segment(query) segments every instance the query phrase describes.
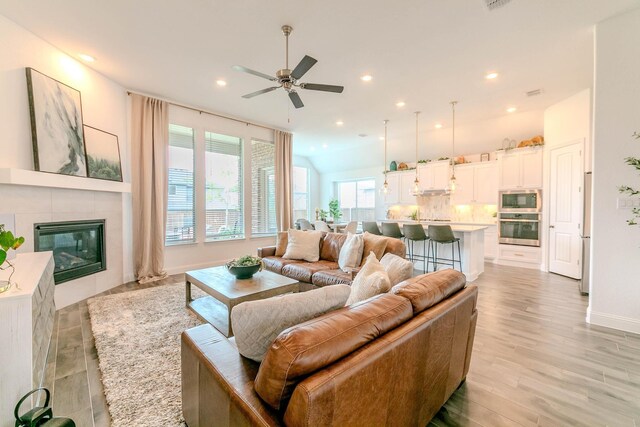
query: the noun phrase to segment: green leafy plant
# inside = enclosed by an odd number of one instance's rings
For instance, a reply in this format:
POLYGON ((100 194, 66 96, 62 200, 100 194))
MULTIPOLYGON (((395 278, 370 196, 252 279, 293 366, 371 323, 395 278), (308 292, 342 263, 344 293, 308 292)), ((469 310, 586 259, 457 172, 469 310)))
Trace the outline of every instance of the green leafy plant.
POLYGON ((249 255, 246 255, 228 262, 227 265, 229 267, 243 267, 254 266, 262 263, 262 259, 258 257, 254 257, 249 255))
POLYGON ((419 211, 418 209, 414 209, 410 215, 410 219, 416 221, 418 220, 419 216, 419 211))
POLYGON ((322 221, 326 221, 329 214, 329 212, 325 210, 318 208, 317 209, 317 218, 322 221))
MULTIPOLYGON (((624 185, 618 187, 619 192, 631 196, 637 196, 640 194, 640 190, 634 188, 630 186, 624 185)), ((632 217, 627 220, 628 225, 636 225, 639 223, 637 221, 640 217, 640 208, 635 207, 631 210, 632 217)), ((626 157, 624 162, 628 165, 633 167, 636 171, 640 171, 640 158, 632 157, 626 157)), ((640 133, 634 131, 633 137, 640 140, 640 133)))
POLYGON ((15 237, 11 231, 5 230, 5 225, 0 223, 0 270, 5 270, 9 268, 11 269, 11 273, 8 279, 9 284, 11 282, 11 278, 15 271, 15 267, 7 259, 8 254, 6 253, 10 250, 17 250, 25 241, 24 237, 15 237))
POLYGON ((329 213, 335 222, 339 221, 342 215, 340 208, 338 199, 334 199, 329 202, 329 213))

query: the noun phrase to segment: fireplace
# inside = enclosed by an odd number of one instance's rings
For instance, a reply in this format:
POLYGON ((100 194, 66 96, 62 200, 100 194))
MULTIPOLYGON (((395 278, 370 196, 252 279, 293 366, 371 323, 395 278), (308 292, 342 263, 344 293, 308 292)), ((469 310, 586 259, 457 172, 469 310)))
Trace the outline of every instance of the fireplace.
POLYGON ((87 221, 77 221, 34 224, 34 248, 36 252, 43 251, 52 251, 55 263, 54 278, 56 285, 71 280, 106 270, 106 265, 104 235, 105 220, 89 220, 87 221))

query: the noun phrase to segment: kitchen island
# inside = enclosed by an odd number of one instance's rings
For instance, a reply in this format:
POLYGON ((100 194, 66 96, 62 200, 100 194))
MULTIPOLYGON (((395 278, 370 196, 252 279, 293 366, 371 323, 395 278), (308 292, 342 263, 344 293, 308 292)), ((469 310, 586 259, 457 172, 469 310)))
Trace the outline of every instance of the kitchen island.
MULTIPOLYGON (((475 280, 484 272, 484 230, 488 227, 485 225, 463 225, 442 221, 423 221, 397 220, 384 220, 383 222, 397 222, 401 228, 405 224, 413 224, 420 223, 425 229, 426 234, 429 225, 450 225, 455 236, 460 239, 460 246, 462 262, 462 271, 465 275, 469 283, 475 280)), ((441 257, 451 258, 451 245, 440 245, 438 252, 441 257)), ((414 251, 416 255, 423 255, 423 244, 416 242, 414 245, 414 251)), ((416 267, 422 267, 421 262, 416 262, 416 267)), ((444 265, 440 265, 439 268, 448 268, 444 265)), ((457 243, 455 249, 457 257, 457 243)), ((433 264, 430 264, 430 268, 433 268, 433 264)))

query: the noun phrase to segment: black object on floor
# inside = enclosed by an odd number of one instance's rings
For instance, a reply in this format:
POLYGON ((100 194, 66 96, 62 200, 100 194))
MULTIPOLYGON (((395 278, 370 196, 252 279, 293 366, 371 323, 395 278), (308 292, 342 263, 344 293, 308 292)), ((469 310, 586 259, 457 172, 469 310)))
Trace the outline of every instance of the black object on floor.
POLYGON ((43 388, 38 388, 31 391, 21 398, 14 410, 14 415, 16 419, 15 427, 75 427, 74 421, 68 418, 54 417, 50 405, 49 407, 50 395, 49 389, 43 388), (33 394, 40 391, 44 391, 45 395, 45 401, 43 406, 37 406, 33 408, 21 415, 19 414, 21 405, 33 394))

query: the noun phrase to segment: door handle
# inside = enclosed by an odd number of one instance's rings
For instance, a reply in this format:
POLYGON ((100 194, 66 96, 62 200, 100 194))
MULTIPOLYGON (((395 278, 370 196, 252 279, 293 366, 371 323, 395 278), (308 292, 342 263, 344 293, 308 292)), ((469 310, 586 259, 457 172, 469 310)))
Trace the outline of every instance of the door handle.
POLYGON ((555 228, 555 226, 553 225, 549 225, 549 228, 555 228))

